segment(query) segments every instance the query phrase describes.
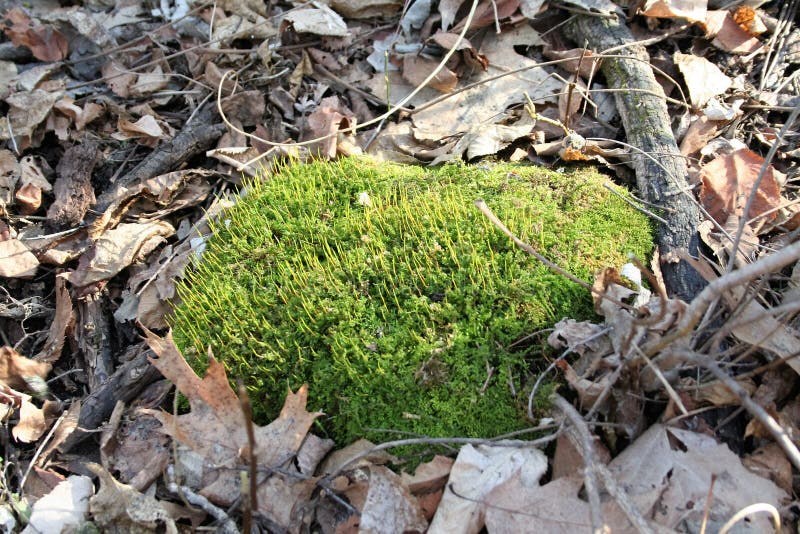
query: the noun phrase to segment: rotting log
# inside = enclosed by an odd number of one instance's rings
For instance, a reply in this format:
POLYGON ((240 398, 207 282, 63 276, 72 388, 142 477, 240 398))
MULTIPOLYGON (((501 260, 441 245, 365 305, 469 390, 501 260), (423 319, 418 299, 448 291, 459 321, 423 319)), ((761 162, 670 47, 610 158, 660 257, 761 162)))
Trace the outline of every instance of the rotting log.
POLYGON ((680 152, 670 126, 670 120, 662 87, 657 83, 645 48, 637 44, 629 29, 617 18, 605 18, 582 15, 572 18, 565 26, 564 33, 576 43, 601 53, 611 49, 621 57, 604 59, 601 68, 608 86, 613 89, 624 89, 614 93, 617 105, 627 137, 627 143, 634 147, 632 158, 638 186, 645 199, 665 209, 661 215, 666 221, 657 225, 657 241, 664 281, 669 295, 689 301, 702 290, 706 283, 699 274, 684 260, 680 260, 678 252, 684 250, 696 258, 699 244, 697 226, 701 220, 699 209, 690 192, 686 162, 680 152))

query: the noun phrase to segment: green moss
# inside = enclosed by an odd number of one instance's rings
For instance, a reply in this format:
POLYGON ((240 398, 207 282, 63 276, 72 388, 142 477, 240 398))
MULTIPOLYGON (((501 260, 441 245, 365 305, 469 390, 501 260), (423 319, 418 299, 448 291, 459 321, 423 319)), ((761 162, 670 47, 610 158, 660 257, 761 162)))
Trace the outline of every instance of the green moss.
POLYGON ((279 413, 287 389, 310 383, 310 408, 324 410, 323 428, 342 444, 363 436, 385 440, 387 435, 368 432, 379 427, 429 435, 487 437, 525 427, 520 407, 525 399, 514 399, 509 384, 523 391, 532 355, 506 350, 514 341, 565 316, 584 317, 592 315, 589 292, 549 271, 514 245, 472 205, 480 197, 521 238, 587 282, 598 268, 623 264, 628 251, 644 258, 652 249, 648 221, 602 187, 603 178, 590 172, 561 174, 526 166, 450 166, 434 169, 352 160, 291 166, 272 179, 254 186, 218 226, 202 261, 178 291, 182 301, 174 313, 174 339, 199 369, 208 344, 233 377, 245 379, 258 420, 264 424, 279 413), (487 363, 496 370, 487 382, 487 363))

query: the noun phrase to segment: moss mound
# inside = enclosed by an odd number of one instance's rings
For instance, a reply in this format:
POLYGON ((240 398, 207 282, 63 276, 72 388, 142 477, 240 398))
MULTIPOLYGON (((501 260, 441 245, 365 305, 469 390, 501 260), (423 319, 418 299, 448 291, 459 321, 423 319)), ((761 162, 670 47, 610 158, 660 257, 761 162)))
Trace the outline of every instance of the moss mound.
POLYGON ((365 436, 385 441, 386 434, 371 434, 367 429, 386 428, 435 436, 491 437, 526 426, 509 384, 521 393, 529 368, 525 354, 506 349, 512 342, 565 316, 578 317, 592 314, 589 292, 544 268, 497 230, 472 204, 480 196, 512 231, 577 276, 590 281, 595 269, 623 263, 628 251, 644 258, 651 250, 650 228, 646 219, 602 187, 603 177, 587 172, 561 174, 523 166, 446 166, 435 170, 350 159, 338 162, 291 166, 270 180, 254 186, 218 225, 201 262, 178 291, 182 301, 173 318, 175 340, 199 370, 208 345, 234 378, 242 378, 247 384, 258 420, 264 424, 278 414, 287 389, 310 383, 310 407, 327 413, 322 425, 340 444, 365 436), (487 381, 487 363, 496 370, 487 381))

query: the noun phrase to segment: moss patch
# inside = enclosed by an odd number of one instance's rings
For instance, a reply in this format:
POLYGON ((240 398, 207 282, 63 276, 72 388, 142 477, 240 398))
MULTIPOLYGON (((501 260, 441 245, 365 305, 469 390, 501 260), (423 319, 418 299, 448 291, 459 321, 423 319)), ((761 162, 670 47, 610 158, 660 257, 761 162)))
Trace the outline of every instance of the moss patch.
POLYGON ((367 432, 367 428, 385 428, 436 436, 488 437, 521 428, 526 425, 508 384, 521 393, 530 367, 530 355, 506 350, 514 341, 565 316, 590 317, 592 303, 587 291, 544 268, 497 230, 472 204, 481 197, 511 230, 572 273, 589 282, 597 268, 621 265, 629 251, 643 258, 652 250, 648 221, 602 187, 605 178, 588 171, 560 174, 533 167, 503 165, 421 168, 354 160, 293 166, 268 181, 254 186, 218 226, 201 262, 178 291, 182 300, 173 318, 175 340, 199 369, 208 345, 234 377, 247 383, 258 421, 265 423, 278 414, 287 389, 310 383, 310 408, 324 410, 323 426, 341 445, 361 436, 385 441, 386 435, 367 432), (497 370, 487 382, 487 363, 497 370))

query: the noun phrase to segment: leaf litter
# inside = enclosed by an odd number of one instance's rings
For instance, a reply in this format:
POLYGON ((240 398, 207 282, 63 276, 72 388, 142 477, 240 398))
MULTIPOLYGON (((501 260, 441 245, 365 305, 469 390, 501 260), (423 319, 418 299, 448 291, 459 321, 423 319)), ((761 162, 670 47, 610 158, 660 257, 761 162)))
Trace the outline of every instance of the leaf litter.
POLYGON ((56 2, 2 7, 0 95, 6 107, 0 125, 0 342, 0 394, 7 429, 1 521, 7 530, 43 531, 91 520, 100 528, 127 532, 174 531, 214 524, 231 532, 247 523, 265 529, 343 531, 569 531, 602 523, 616 530, 718 530, 743 510, 754 510, 736 528, 768 532, 777 513, 785 522, 796 520, 789 504, 800 462, 796 441, 800 420, 796 398, 800 275, 796 176, 797 36, 791 2, 723 8, 701 2, 643 2, 636 13, 609 1, 582 0, 567 7, 606 17, 622 14, 648 48, 673 114, 672 126, 706 220, 697 225, 707 256, 688 259, 709 285, 689 302, 667 296, 655 264, 602 272, 595 281, 596 309, 603 323, 561 321, 546 341, 562 354, 548 368, 574 409, 530 413, 537 440, 451 440, 451 454, 419 465, 414 476, 387 468, 403 461, 387 452, 398 442, 334 444, 310 433, 319 414, 305 410, 314 388, 289 393, 281 416, 265 427, 246 419, 221 365, 215 364, 203 380, 193 374, 164 331, 176 280, 201 257, 209 225, 234 199, 242 171, 252 176, 288 155, 332 158, 365 153, 387 160, 413 163, 496 157, 559 166, 561 161, 595 161, 628 180, 631 147, 620 147, 620 114, 597 69, 614 51, 575 49, 558 30, 569 11, 537 1, 477 2, 430 1, 347 0, 298 6, 248 1, 162 3, 151 12, 129 2, 108 0, 63 7, 56 2), (189 399, 190 412, 173 416, 168 408, 169 385, 155 369, 189 399), (76 452, 87 431, 102 430, 97 453, 76 452), (258 475, 255 494, 242 491, 242 476, 258 475), (647 278, 651 295, 629 278, 638 271, 647 278), (535 446, 556 441, 550 459, 535 446))

